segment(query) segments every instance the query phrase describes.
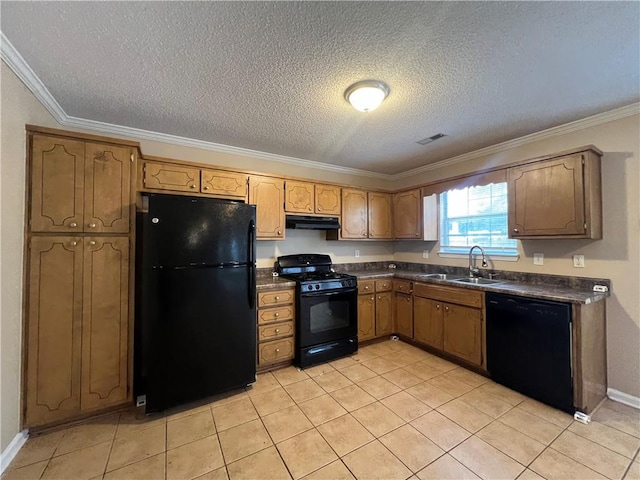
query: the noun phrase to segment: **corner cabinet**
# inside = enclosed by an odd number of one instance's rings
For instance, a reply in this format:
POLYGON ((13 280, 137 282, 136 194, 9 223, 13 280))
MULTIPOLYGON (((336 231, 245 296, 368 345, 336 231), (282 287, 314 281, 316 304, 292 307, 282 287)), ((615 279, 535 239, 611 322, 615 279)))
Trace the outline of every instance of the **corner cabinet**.
POLYGON ((130 266, 134 209, 132 173, 137 155, 136 144, 118 144, 92 136, 71 139, 66 132, 28 127, 29 158, 27 254, 25 258, 26 289, 24 414, 23 427, 28 428, 49 425, 71 420, 131 401, 132 344, 131 339, 131 303, 132 270, 130 266))
POLYGON ((602 239, 601 152, 593 148, 557 157, 508 168, 509 206, 509 238, 581 238, 602 239))
POLYGON ((268 240, 281 240, 285 239, 285 193, 284 180, 272 177, 254 176, 249 176, 249 203, 256 205, 256 235, 257 239, 268 240))

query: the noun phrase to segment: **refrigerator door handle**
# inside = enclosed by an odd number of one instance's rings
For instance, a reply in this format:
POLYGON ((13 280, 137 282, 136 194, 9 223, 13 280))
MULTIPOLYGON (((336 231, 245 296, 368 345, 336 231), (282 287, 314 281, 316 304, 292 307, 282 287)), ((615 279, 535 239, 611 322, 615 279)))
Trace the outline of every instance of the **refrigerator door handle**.
POLYGON ((255 223, 252 219, 249 224, 249 264, 250 268, 249 279, 249 289, 248 293, 249 299, 249 307, 254 310, 255 306, 256 285, 255 244, 255 223))

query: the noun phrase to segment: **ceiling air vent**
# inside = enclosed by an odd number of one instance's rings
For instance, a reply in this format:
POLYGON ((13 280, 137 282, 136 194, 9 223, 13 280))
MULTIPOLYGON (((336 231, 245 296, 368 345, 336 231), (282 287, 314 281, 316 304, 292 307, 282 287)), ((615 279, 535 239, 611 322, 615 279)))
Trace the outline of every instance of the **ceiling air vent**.
POLYGON ((415 142, 422 145, 426 145, 446 136, 446 135, 442 133, 438 133, 430 137, 415 142))

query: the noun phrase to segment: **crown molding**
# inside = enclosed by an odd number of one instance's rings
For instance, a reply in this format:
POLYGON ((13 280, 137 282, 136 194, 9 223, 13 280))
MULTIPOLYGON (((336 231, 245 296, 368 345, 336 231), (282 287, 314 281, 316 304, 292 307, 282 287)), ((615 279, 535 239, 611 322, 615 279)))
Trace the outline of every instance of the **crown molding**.
POLYGON ((59 123, 65 127, 77 128, 106 135, 111 135, 136 140, 148 140, 175 145, 196 148, 221 153, 244 156, 292 165, 337 173, 388 180, 390 175, 370 171, 281 155, 184 137, 119 125, 102 122, 71 116, 67 114, 35 73, 20 54, 0 30, 1 58, 59 123))
POLYGON ((395 174, 387 174, 281 155, 157 132, 70 116, 65 112, 46 87, 3 33, 0 31, 0 51, 2 59, 62 126, 83 129, 88 131, 136 140, 141 139, 235 155, 245 156, 307 168, 364 177, 375 178, 390 181, 398 180, 508 150, 531 143, 606 123, 640 113, 640 102, 629 105, 545 130, 460 155, 395 174))
POLYGON ((389 175, 388 180, 394 181, 453 165, 461 163, 515 148, 535 142, 581 130, 631 116, 640 114, 640 102, 632 104, 575 121, 497 144, 426 165, 392 175, 389 175))

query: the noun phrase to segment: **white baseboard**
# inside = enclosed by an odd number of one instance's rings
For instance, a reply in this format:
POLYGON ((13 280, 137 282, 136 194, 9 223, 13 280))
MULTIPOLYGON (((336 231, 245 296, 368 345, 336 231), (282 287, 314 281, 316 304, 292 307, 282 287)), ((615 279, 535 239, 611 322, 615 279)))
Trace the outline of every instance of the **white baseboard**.
POLYGON ((640 397, 636 397, 626 393, 611 388, 607 388, 607 396, 612 400, 619 402, 637 409, 640 409, 640 397))
POLYGON ((19 451, 26 442, 28 438, 28 430, 25 429, 17 434, 9 444, 4 451, 0 452, 0 475, 4 473, 5 470, 9 465, 15 457, 19 451))

